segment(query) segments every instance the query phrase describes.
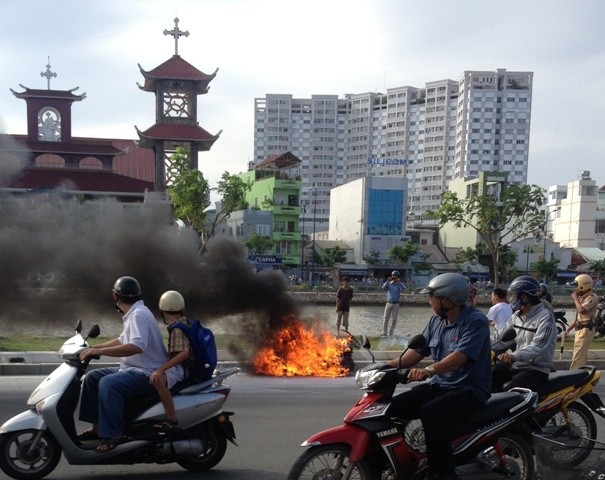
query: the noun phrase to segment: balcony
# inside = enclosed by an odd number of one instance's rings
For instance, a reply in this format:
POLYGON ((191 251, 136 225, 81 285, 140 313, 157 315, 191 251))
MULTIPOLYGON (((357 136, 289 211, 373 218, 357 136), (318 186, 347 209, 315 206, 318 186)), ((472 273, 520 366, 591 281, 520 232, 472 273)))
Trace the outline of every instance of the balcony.
POLYGON ((301 213, 301 206, 291 206, 284 204, 275 204, 273 207, 273 215, 290 215, 299 216, 301 213))

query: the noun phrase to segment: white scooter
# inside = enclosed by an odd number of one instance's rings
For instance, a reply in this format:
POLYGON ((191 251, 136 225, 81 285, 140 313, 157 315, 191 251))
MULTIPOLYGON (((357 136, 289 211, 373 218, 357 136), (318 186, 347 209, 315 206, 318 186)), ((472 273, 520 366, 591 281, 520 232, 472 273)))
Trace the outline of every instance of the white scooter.
POLYGON ((227 440, 235 444, 235 431, 229 417, 234 413, 222 411, 222 407, 230 391, 230 387, 222 383, 224 379, 240 371, 235 367, 218 373, 210 380, 187 387, 174 394, 174 402, 180 429, 176 432, 170 433, 159 432, 152 426, 165 418, 165 411, 157 396, 143 397, 127 404, 125 414, 125 433, 129 440, 106 453, 95 452, 98 441, 80 442, 77 437, 74 415, 79 399, 82 380, 90 360, 80 361, 79 353, 89 346, 86 339, 98 337, 101 329, 95 324, 85 339, 81 334, 82 324, 78 320, 75 335, 64 343, 58 354, 65 361, 39 384, 27 401, 29 409, 4 423, 0 428, 0 467, 4 473, 15 479, 28 480, 43 478, 55 469, 63 452, 68 463, 73 465, 157 463, 162 464, 175 462, 187 470, 205 471, 218 464, 226 452, 227 440))

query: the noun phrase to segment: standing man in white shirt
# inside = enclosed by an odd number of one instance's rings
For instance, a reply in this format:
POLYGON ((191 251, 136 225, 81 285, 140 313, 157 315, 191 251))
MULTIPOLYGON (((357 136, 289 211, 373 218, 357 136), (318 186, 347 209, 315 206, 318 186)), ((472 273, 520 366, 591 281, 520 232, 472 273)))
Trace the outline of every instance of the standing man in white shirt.
POLYGON ((507 291, 501 288, 496 288, 492 290, 491 298, 492 306, 486 315, 492 327, 493 325, 497 333, 501 333, 501 331, 513 314, 512 308, 507 301, 507 291))

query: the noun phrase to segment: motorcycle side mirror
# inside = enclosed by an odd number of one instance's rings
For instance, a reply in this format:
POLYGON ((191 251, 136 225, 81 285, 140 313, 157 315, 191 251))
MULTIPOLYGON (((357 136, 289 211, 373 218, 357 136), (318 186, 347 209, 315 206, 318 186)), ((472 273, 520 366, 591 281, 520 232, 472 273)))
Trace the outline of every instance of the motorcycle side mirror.
POLYGON ((407 349, 417 349, 424 348, 426 345, 426 339, 423 335, 419 334, 411 337, 408 343, 407 349))
POLYGON ((399 358, 399 368, 402 369, 402 358, 409 349, 414 349, 412 350, 423 348, 426 346, 426 339, 423 335, 419 334, 413 336, 409 339, 408 344, 404 351, 401 354, 399 358))
POLYGON ((96 324, 92 326, 87 336, 87 338, 94 338, 98 337, 100 333, 100 329, 98 325, 96 324))
POLYGON ((77 322, 75 329, 76 333, 81 333, 82 329, 82 322, 80 318, 77 322))
POLYGON ((371 343, 369 339, 366 335, 362 335, 361 338, 361 346, 365 349, 369 350, 371 347, 371 343))

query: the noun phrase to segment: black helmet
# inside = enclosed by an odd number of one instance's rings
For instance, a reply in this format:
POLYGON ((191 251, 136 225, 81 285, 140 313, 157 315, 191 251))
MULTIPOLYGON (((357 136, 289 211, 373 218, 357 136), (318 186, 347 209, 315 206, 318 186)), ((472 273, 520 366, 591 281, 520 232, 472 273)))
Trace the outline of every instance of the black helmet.
POLYGON ((514 311, 518 310, 523 304, 521 298, 521 294, 525 294, 530 297, 530 303, 534 304, 538 304, 541 291, 540 283, 533 277, 528 275, 524 275, 516 278, 512 281, 508 289, 507 299, 511 307, 514 311))
POLYGON ((141 297, 142 294, 140 285, 136 279, 132 277, 128 276, 124 276, 117 279, 113 286, 113 290, 118 296, 123 298, 130 299, 141 297))
POLYGON ((418 293, 429 293, 439 297, 449 298, 455 305, 464 305, 467 301, 469 294, 469 283, 468 278, 460 274, 454 273, 443 273, 433 278, 426 287, 418 293))

